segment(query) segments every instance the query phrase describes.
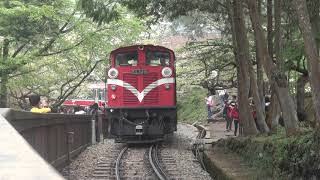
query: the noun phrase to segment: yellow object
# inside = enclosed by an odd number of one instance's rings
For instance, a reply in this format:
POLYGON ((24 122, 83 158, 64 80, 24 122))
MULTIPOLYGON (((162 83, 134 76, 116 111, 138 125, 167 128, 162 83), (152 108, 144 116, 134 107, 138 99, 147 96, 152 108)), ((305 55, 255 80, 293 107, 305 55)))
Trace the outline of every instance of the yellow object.
POLYGON ((51 112, 51 109, 49 108, 40 108, 34 107, 29 111, 36 113, 47 113, 51 112))

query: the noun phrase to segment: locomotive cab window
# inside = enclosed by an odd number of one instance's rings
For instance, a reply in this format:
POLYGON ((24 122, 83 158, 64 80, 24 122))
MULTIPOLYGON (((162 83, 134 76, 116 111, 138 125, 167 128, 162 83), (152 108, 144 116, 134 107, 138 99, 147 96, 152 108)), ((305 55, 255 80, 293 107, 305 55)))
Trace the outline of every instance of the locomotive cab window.
POLYGON ((155 66, 161 66, 166 67, 164 66, 169 66, 170 60, 170 54, 167 52, 151 51, 147 51, 146 56, 146 65, 155 66))
POLYGON ((119 53, 116 55, 115 62, 116 66, 137 66, 138 62, 138 53, 136 52, 128 52, 126 53, 119 53))

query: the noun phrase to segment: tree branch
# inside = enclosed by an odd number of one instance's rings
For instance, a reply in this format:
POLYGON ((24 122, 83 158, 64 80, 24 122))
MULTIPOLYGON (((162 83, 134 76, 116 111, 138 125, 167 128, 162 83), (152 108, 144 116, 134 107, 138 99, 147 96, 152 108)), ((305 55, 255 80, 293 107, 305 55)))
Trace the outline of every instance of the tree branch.
POLYGON ((82 43, 83 43, 85 39, 82 40, 74 45, 70 47, 68 47, 64 49, 54 52, 44 54, 38 55, 43 57, 46 56, 56 55, 70 50, 71 50, 76 47, 77 47, 82 43))
MULTIPOLYGON (((64 29, 65 29, 70 22, 72 18, 75 13, 75 11, 73 11, 73 12, 70 16, 70 17, 64 25, 60 28, 55 37, 52 38, 43 48, 39 50, 37 54, 40 55, 47 51, 48 51, 48 50, 53 44, 57 39, 59 36, 59 35, 64 33, 64 29)), ((65 31, 65 32, 69 32, 70 31, 65 31)))
POLYGON ((77 84, 71 87, 72 88, 71 91, 70 91, 64 95, 64 97, 60 99, 60 101, 54 104, 55 107, 59 106, 74 92, 84 81, 93 71, 99 63, 103 61, 104 60, 98 60, 100 61, 96 61, 94 65, 82 78, 77 84))
POLYGON ((291 64, 290 67, 290 69, 298 72, 304 74, 302 75, 308 76, 309 73, 308 72, 306 69, 299 68, 298 66, 291 64))
POLYGON ((11 57, 14 58, 18 55, 21 51, 29 42, 29 41, 25 43, 18 47, 11 57))

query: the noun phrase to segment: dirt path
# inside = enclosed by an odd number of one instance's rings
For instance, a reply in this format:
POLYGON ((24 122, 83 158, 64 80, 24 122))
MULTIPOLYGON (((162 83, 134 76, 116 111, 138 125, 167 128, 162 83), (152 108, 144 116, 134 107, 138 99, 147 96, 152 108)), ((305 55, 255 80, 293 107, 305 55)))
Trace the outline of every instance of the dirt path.
POLYGON ((233 132, 234 129, 231 130, 233 131, 227 132, 226 129, 226 122, 224 121, 217 121, 215 122, 211 122, 205 125, 205 126, 210 132, 210 138, 214 140, 212 141, 216 141, 222 138, 234 137, 233 132))

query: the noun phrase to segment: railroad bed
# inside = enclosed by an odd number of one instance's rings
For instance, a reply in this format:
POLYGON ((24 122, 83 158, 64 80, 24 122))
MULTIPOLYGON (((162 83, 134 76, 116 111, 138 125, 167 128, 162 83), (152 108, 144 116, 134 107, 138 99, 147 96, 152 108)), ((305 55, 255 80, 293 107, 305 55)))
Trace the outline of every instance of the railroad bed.
POLYGON ((195 179, 199 180, 204 179, 211 179, 210 175, 202 169, 200 164, 192 153, 192 145, 198 134, 197 129, 190 125, 184 124, 178 124, 178 131, 164 143, 158 146, 145 145, 133 146, 127 146, 124 144, 117 144, 110 140, 106 140, 102 143, 89 147, 82 153, 67 167, 62 170, 64 177, 68 179, 141 179, 195 179))

